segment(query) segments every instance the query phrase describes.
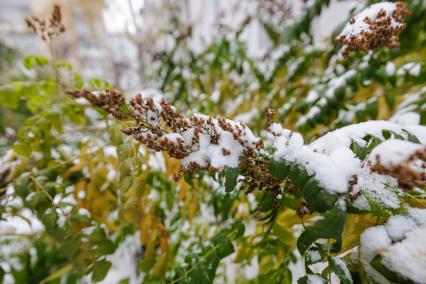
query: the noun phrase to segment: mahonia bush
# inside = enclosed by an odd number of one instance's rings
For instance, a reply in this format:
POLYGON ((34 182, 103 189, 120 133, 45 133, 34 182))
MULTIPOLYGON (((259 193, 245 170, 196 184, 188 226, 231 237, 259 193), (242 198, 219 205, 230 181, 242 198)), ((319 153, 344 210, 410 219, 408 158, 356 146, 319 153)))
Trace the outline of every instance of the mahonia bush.
MULTIPOLYGON (((321 48, 312 46, 311 22, 330 1, 317 0, 307 3, 305 14, 290 21, 285 20, 289 12, 274 1, 261 1, 255 16, 249 16, 236 31, 218 38, 199 55, 187 47, 188 33, 174 36, 175 47, 159 59, 155 53, 152 60, 161 60, 152 83, 158 90, 146 89, 130 99, 114 86, 100 79, 84 79, 65 62, 32 55, 24 59, 24 67, 40 73, 38 77, 22 77, 0 87, 0 110, 17 118, 0 126, 6 135, 0 150, 4 153, 0 167, 0 243, 9 249, 0 256, 0 277, 7 283, 84 283, 89 282, 122 283, 294 283, 425 283, 426 275, 426 69, 426 4, 420 1, 370 3, 361 10, 361 3, 335 32, 335 42, 344 47, 328 46, 321 48), (239 35, 254 19, 261 23, 273 47, 258 57, 249 56, 239 35), (270 13, 279 14, 271 20, 270 13)), ((59 7, 55 7, 49 24, 34 17, 26 22, 47 44, 63 31, 59 7)))

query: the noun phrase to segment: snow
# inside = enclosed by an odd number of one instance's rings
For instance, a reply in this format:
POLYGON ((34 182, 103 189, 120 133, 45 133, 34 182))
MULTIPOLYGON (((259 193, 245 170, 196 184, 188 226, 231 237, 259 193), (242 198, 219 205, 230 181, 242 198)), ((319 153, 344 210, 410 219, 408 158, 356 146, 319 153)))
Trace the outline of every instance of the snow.
POLYGON ((396 139, 389 139, 381 143, 373 149, 369 156, 369 160, 375 163, 379 163, 380 159, 380 164, 389 167, 395 166, 405 161, 413 154, 417 151, 425 148, 425 146, 407 141, 400 140, 396 139))
POLYGON ((304 142, 303 138, 299 133, 295 132, 291 132, 289 133, 285 133, 288 135, 280 135, 276 140, 274 144, 276 151, 274 155, 277 159, 286 157, 287 159, 291 158, 292 155, 296 155, 303 146, 304 142))
POLYGON ((324 282, 323 278, 321 276, 317 275, 309 274, 307 277, 307 283, 310 284, 323 284, 324 282))
POLYGON ((418 226, 426 226, 426 211, 425 209, 411 208, 409 210, 409 214, 411 218, 415 221, 418 226))
POLYGON ((210 97, 211 101, 215 103, 219 102, 220 98, 221 98, 221 94, 219 90, 215 90, 211 95, 210 97))
POLYGON ((387 248, 383 255, 383 264, 391 270, 417 283, 426 283, 426 244, 425 240, 426 232, 426 226, 407 233, 404 240, 387 248))
POLYGON ((117 158, 118 157, 117 152, 117 147, 115 146, 108 145, 104 147, 103 148, 104 154, 105 156, 109 156, 117 158))
POLYGON ((415 112, 403 112, 405 113, 400 113, 393 116, 390 120, 391 121, 399 124, 404 126, 405 125, 416 125, 420 123, 420 114, 419 114, 415 112))
POLYGON ((396 65, 392 62, 387 62, 386 66, 385 67, 385 72, 387 76, 393 76, 395 74, 396 70, 396 65))
POLYGON ((141 96, 143 100, 145 100, 149 98, 151 98, 155 101, 154 102, 159 104, 161 101, 161 100, 165 98, 165 96, 160 90, 154 89, 145 89, 138 93, 141 95, 141 96))
POLYGON ((349 70, 345 73, 338 77, 334 78, 327 83, 329 84, 327 84, 329 88, 325 93, 326 97, 330 98, 334 97, 334 94, 336 89, 345 85, 347 80, 351 79, 353 77, 357 74, 355 70, 351 69, 352 70, 349 70))
POLYGON ((416 125, 405 125, 404 128, 406 130, 413 134, 417 137, 421 144, 426 145, 426 126, 416 125))
MULTIPOLYGON (((361 33, 370 31, 370 26, 363 20, 368 17, 374 22, 377 18, 378 14, 380 10, 384 10, 387 15, 392 15, 394 10, 396 9, 396 3, 384 2, 380 2, 382 3, 377 3, 372 5, 365 9, 360 13, 355 16, 352 23, 350 22, 348 23, 338 37, 344 37, 348 38, 355 37, 359 36, 361 33)), ((391 16, 391 26, 396 28, 403 24, 398 22, 391 16)))
POLYGON ((108 284, 109 283, 119 283, 121 280, 128 279, 130 284, 141 283, 141 274, 137 273, 137 254, 140 250, 141 245, 139 239, 139 234, 136 234, 132 236, 127 236, 125 240, 120 243, 118 247, 113 254, 107 256, 107 260, 111 262, 112 265, 106 276, 100 283, 108 284))
POLYGON ((320 92, 316 89, 311 90, 304 101, 304 103, 313 103, 319 99, 318 104, 319 106, 315 105, 311 108, 307 114, 300 117, 296 123, 296 127, 305 124, 307 120, 312 118, 321 112, 321 107, 326 106, 328 102, 327 98, 328 99, 334 99, 336 90, 340 88, 345 86, 347 81, 356 76, 356 70, 349 70, 338 77, 331 78, 328 82, 323 85, 324 97, 320 98, 320 92))
POLYGON ((184 141, 184 139, 182 135, 177 133, 169 133, 164 135, 163 134, 162 139, 163 139, 175 142, 176 143, 180 141, 184 141))
POLYGON ((251 110, 245 113, 238 114, 238 115, 234 117, 234 120, 241 123, 248 124, 254 120, 252 119, 254 119, 259 116, 259 110, 256 108, 252 108, 251 110))
MULTIPOLYGON (((368 121, 344 127, 328 133, 309 144, 304 146, 303 137, 298 133, 283 128, 278 124, 272 124, 270 130, 276 137, 273 143, 274 150, 274 159, 283 159, 300 164, 327 190, 342 193, 347 191, 349 181, 353 175, 358 175, 358 182, 355 187, 355 192, 366 193, 365 197, 378 203, 387 208, 400 208, 400 202, 397 192, 388 189, 398 187, 394 179, 371 172, 367 166, 362 166, 361 162, 349 148, 353 140, 362 145, 366 143, 363 139, 367 134, 383 139, 383 130, 389 130, 404 136, 406 135, 401 126, 395 123, 384 121, 368 121)), ((384 142, 375 148, 369 157, 370 161, 376 162, 377 154, 381 159, 381 163, 395 165, 403 161, 413 152, 423 148, 424 146, 406 141, 392 139, 384 142)), ((426 130, 424 126, 408 125, 406 129, 417 136, 420 134, 420 140, 426 130)), ((365 201, 360 199, 355 203, 363 209, 368 207, 365 201)))
POLYGON ((397 123, 404 126, 409 125, 407 126, 414 125, 420 125, 420 118, 419 111, 426 105, 421 106, 423 99, 426 94, 426 86, 416 92, 405 95, 402 103, 398 107, 395 113, 390 119, 390 121, 397 123))
MULTIPOLYGON (((220 128, 217 119, 211 119, 214 129, 219 135, 218 143, 216 144, 211 143, 211 136, 207 134, 200 134, 198 148, 191 152, 187 157, 182 160, 182 165, 185 167, 189 166, 193 161, 202 167, 206 167, 210 165, 215 168, 221 169, 225 167, 238 167, 239 159, 243 152, 243 146, 253 148, 259 140, 247 127, 237 122, 230 120, 225 120, 227 124, 236 129, 240 129, 242 132, 243 145, 233 137, 232 132, 225 131, 220 128)), ((187 143, 192 140, 194 133, 191 129, 181 134, 175 134, 170 138, 175 139, 182 138, 187 143)), ((202 123, 206 123, 209 117, 201 114, 194 114, 193 116, 204 121, 202 123)))
POLYGON ((369 204, 367 199, 362 195, 359 195, 353 202, 352 200, 352 205, 356 208, 363 211, 367 211, 371 210, 371 208, 369 204))
POLYGON ((402 76, 406 74, 408 74, 416 77, 420 75, 421 69, 421 65, 418 63, 413 62, 409 62, 400 67, 397 72, 397 75, 402 76))
MULTIPOLYGON (((358 170, 360 166, 360 160, 356 158, 353 152, 349 149, 344 147, 340 147, 328 154, 320 153, 313 151, 309 145, 303 145, 303 137, 298 133, 281 131, 281 135, 277 137, 274 146, 276 150, 273 157, 278 160, 285 158, 286 160, 298 163, 306 169, 310 175, 314 175, 316 180, 327 190, 334 192, 346 192, 349 180, 358 170)), ((276 133, 280 132, 277 126, 273 125, 273 128, 276 133)))
POLYGON ((305 100, 306 103, 311 103, 315 101, 319 98, 319 94, 317 90, 313 89, 314 90, 310 90, 305 100))
POLYGON ((350 279, 352 279, 350 272, 346 264, 341 258, 337 257, 332 257, 333 260, 336 265, 344 272, 345 276, 345 278, 350 279))
POLYGON ((353 187, 353 194, 361 193, 365 200, 362 199, 352 204, 361 210, 367 209, 367 205, 366 202, 370 201, 384 208, 396 209, 401 206, 401 202, 398 195, 396 191, 391 189, 396 189, 398 185, 396 180, 393 178, 388 176, 382 175, 372 172, 369 168, 364 166, 361 170, 358 175, 358 180, 357 184, 353 187))
POLYGON ((379 282, 387 282, 378 272, 371 267, 370 262, 378 255, 382 256, 382 262, 387 268, 416 283, 426 283, 426 242, 424 241, 426 234, 426 209, 410 208, 407 214, 393 216, 383 225, 368 228, 361 234, 360 260, 369 275, 379 282))
POLYGON ((360 252, 363 260, 369 263, 373 260, 375 256, 385 249, 391 245, 392 241, 389 237, 386 231, 385 227, 380 225, 380 226, 371 227, 366 229, 362 234, 360 240, 361 245, 360 252))
POLYGON ((307 254, 306 255, 306 256, 310 263, 313 263, 317 262, 321 260, 321 256, 319 252, 315 250, 308 250, 307 254))
POLYGON ((9 216, 5 218, 5 220, 0 221, 0 227, 4 232, 8 231, 9 233, 29 235, 33 234, 37 234, 41 233, 44 229, 43 225, 35 215, 28 209, 24 209, 18 214, 23 217, 13 216, 9 216))
MULTIPOLYGON (((403 128, 398 124, 392 122, 377 120, 373 120, 347 126, 328 133, 314 141, 310 145, 315 151, 329 153, 340 147, 349 147, 353 141, 360 141, 367 135, 371 135, 383 139, 382 132, 384 130, 392 131, 401 135, 404 135, 403 128)), ((412 134, 416 135, 419 133, 425 132, 426 136, 426 127, 420 127, 417 129, 413 129, 412 134)), ((411 125, 404 128, 411 132, 408 128, 412 127, 411 125)))
POLYGON ((4 222, 0 223, 0 236, 5 235, 11 234, 15 232, 16 230, 16 228, 10 224, 6 223, 2 223, 4 222))
POLYGON ((392 216, 387 222, 385 226, 387 232, 390 238, 394 241, 398 241, 402 239, 403 239, 407 232, 409 232, 413 230, 417 226, 414 220, 407 216, 399 215, 395 216, 392 216))

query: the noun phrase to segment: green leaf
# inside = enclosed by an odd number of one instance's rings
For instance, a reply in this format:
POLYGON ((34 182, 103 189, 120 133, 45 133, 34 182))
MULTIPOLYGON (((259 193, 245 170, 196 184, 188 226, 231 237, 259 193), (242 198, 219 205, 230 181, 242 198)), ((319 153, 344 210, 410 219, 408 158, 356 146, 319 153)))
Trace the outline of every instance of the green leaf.
POLYGON ((73 73, 71 77, 71 79, 73 83, 75 88, 79 89, 83 88, 84 84, 84 82, 83 78, 80 74, 76 73, 73 73))
POLYGON ((225 170, 225 190, 226 192, 230 192, 234 190, 237 184, 237 180, 241 170, 240 169, 239 167, 233 168, 226 167, 225 170))
POLYGON ((35 67, 42 67, 46 66, 49 62, 47 58, 42 56, 34 55, 29 55, 24 58, 23 63, 24 67, 29 70, 34 68, 35 67))
POLYGON ((336 241, 331 250, 332 252, 336 252, 340 250, 341 242, 341 235, 343 231, 344 226, 346 217, 346 212, 337 206, 336 205, 333 209, 325 213, 323 219, 311 226, 306 228, 306 229, 300 236, 298 240, 297 245, 299 252, 303 255, 311 245, 314 242, 319 239, 333 239, 336 241))
POLYGON ((106 241, 103 241, 96 243, 96 246, 94 250, 98 255, 106 255, 111 254, 115 252, 117 246, 113 242, 109 240, 104 240, 106 241))
POLYGON ((332 208, 337 200, 337 196, 331 193, 325 189, 321 187, 317 180, 315 178, 311 178, 305 185, 302 190, 303 196, 307 203, 307 207, 312 211, 316 211, 322 213, 332 208))
POLYGON ((387 103, 388 107, 392 109, 395 105, 397 93, 397 89, 392 89, 390 90, 385 92, 385 93, 384 97, 386 102, 387 103))
MULTIPOLYGON (((44 213, 45 210, 50 206, 50 202, 46 195, 42 192, 36 192, 29 196, 29 197, 26 201, 27 206, 32 209, 38 211, 38 213, 44 213)), ((48 224, 50 224, 51 217, 55 214, 54 210, 52 209, 50 214, 43 216, 47 223, 48 224)))
POLYGON ((5 273, 4 269, 0 266, 0 283, 3 283, 4 279, 5 273))
POLYGON ((352 277, 346 264, 341 258, 335 257, 330 257, 329 259, 330 267, 331 271, 335 273, 338 277, 339 278, 341 283, 344 284, 349 284, 353 283, 352 277))
POLYGON ((106 276, 112 264, 109 261, 105 260, 101 260, 94 263, 92 269, 92 281, 97 282, 99 282, 103 280, 106 276))
POLYGON ((372 119, 376 119, 378 115, 378 102, 376 99, 375 101, 368 103, 366 107, 366 111, 372 119))
POLYGON ((352 141, 350 148, 359 159, 364 160, 364 159, 368 154, 368 148, 360 145, 355 141, 352 141))
POLYGON ((410 142, 414 143, 421 144, 420 140, 414 135, 407 131, 403 129, 402 131, 407 135, 407 140, 410 142))
POLYGON ((300 165, 294 162, 290 169, 289 174, 290 181, 294 184, 301 187, 306 184, 310 179, 311 181, 311 177, 305 168, 304 168, 300 165))
POLYGON ((291 164, 284 160, 279 160, 271 159, 268 166, 269 171, 272 176, 281 180, 283 180, 287 178, 289 174, 291 166, 291 164))
POLYGON ((1 86, 0 89, 0 105, 10 109, 15 109, 18 107, 19 103, 19 94, 15 93, 13 89, 8 86, 1 86))
POLYGON ((100 227, 98 227, 90 234, 89 239, 92 242, 100 242, 106 240, 107 238, 106 234, 104 229, 100 227))
POLYGON ((100 90, 107 89, 111 88, 113 86, 111 84, 103 80, 94 78, 90 78, 88 81, 88 82, 90 89, 96 90, 100 90))
POLYGON ((55 60, 53 64, 55 68, 60 69, 58 68, 63 68, 68 70, 69 72, 72 68, 72 67, 70 63, 68 61, 64 60, 55 60))
POLYGON ((388 269, 382 262, 382 257, 379 255, 372 260, 370 264, 375 269, 387 279, 393 283, 412 284, 413 282, 409 280, 402 277, 397 273, 388 269))

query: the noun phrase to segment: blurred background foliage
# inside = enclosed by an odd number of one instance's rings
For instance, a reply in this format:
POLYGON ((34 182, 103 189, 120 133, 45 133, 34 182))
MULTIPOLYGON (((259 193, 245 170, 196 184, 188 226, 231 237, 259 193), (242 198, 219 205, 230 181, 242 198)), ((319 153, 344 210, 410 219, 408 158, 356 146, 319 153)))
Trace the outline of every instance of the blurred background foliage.
MULTIPOLYGON (((293 283, 303 273, 297 263, 296 240, 293 233, 312 223, 313 215, 302 220, 290 204, 277 209, 273 207, 274 197, 268 192, 256 191, 247 195, 241 189, 226 193, 223 186, 223 175, 200 172, 176 181, 172 177, 178 170, 180 163, 161 153, 153 153, 120 133, 122 125, 101 112, 96 112, 83 101, 73 101, 64 94, 64 89, 72 87, 100 90, 115 85, 98 78, 89 78, 75 72, 70 64, 60 58, 34 55, 22 57, 13 47, 0 44, 0 152, 2 156, 0 176, 0 220, 18 220, 31 229, 1 233, 0 281, 20 283, 68 283, 102 281, 116 283, 293 283)), ((144 85, 163 91, 170 102, 184 111, 226 116, 245 123, 259 135, 265 128, 264 107, 276 109, 278 119, 285 127, 302 132, 307 141, 338 127, 371 119, 390 119, 407 94, 421 92, 420 99, 411 103, 421 116, 421 124, 425 125, 426 77, 426 4, 420 0, 404 1, 411 13, 401 37, 401 48, 393 50, 382 50, 366 54, 356 53, 345 59, 339 58, 339 48, 333 44, 333 38, 343 27, 338 26, 324 46, 313 45, 312 22, 330 3, 326 0, 312 0, 300 16, 291 16, 287 12, 271 17, 261 4, 254 16, 249 16, 235 29, 219 29, 216 38, 202 51, 195 51, 190 47, 191 27, 182 23, 170 12, 169 26, 163 27, 171 47, 145 53, 141 65, 153 67, 144 70, 144 85), (255 56, 249 55, 241 35, 252 21, 258 21, 272 45, 255 56)), ((376 216, 349 215, 348 223, 342 249, 347 250, 358 244, 361 229, 377 223, 376 216)), ((351 15, 369 4, 378 1, 364 1, 352 10, 351 15)))

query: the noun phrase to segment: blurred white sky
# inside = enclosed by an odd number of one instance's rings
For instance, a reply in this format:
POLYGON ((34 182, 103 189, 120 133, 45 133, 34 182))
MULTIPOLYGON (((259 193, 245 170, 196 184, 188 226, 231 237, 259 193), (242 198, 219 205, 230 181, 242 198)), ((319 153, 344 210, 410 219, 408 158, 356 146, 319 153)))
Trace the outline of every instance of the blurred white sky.
POLYGON ((143 22, 139 12, 144 6, 144 0, 106 0, 106 4, 107 6, 104 12, 104 17, 107 30, 112 33, 118 33, 126 31, 132 33, 136 32, 135 22, 136 20, 136 25, 141 26, 143 22), (135 14, 135 17, 133 17, 132 12, 132 7, 135 14))

